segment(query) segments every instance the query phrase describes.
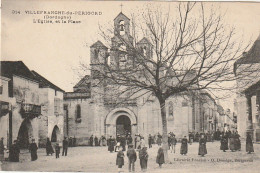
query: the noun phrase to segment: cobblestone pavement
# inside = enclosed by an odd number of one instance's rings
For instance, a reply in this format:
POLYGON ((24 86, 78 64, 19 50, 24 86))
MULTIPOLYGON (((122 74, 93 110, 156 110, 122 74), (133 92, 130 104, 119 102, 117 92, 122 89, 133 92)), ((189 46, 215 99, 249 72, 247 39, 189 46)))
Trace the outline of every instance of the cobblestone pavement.
MULTIPOLYGON (((260 144, 254 144, 255 154, 247 154, 245 151, 245 143, 242 143, 242 151, 232 152, 231 151, 223 152, 219 150, 220 142, 210 143, 207 144, 208 153, 205 158, 197 155, 198 149, 198 142, 188 146, 188 153, 186 157, 179 154, 180 148, 179 142, 176 147, 176 153, 169 152, 169 163, 162 166, 161 170, 155 162, 158 146, 154 145, 152 149, 148 149, 149 158, 148 163, 148 168, 147 172, 251 172, 260 172, 260 144)), ((46 156, 45 149, 38 149, 38 160, 33 162, 30 161, 30 155, 28 151, 22 150, 19 163, 4 162, 2 165, 2 170, 7 171, 47 171, 66 172, 70 171, 77 172, 117 172, 116 161, 116 153, 110 153, 107 151, 107 147, 76 147, 68 149, 68 156, 61 156, 57 160, 54 155, 52 156, 46 156)), ((128 161, 126 156, 125 158, 125 164, 123 168, 123 172, 128 172, 127 167, 128 161)), ((139 158, 136 163, 136 172, 140 172, 139 158)))

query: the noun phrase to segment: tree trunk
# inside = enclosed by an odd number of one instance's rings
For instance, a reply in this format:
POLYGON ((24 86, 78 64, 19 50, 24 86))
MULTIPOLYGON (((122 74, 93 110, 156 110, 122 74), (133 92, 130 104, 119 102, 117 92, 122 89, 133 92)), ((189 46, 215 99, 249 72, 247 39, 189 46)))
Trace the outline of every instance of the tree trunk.
POLYGON ((168 145, 168 138, 167 123, 166 115, 165 100, 161 101, 160 102, 161 115, 162 119, 162 140, 163 144, 162 146, 164 153, 165 163, 168 163, 169 162, 168 155, 169 146, 168 145))

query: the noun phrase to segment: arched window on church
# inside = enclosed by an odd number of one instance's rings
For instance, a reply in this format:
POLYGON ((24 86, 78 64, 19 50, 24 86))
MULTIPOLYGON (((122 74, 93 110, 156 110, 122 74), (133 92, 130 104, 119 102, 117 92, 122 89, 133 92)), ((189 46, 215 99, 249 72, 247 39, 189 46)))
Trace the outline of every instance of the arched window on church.
POLYGON ((109 56, 107 56, 106 62, 109 67, 111 63, 111 57, 109 56))
POLYGON ((120 35, 124 35, 125 33, 125 23, 122 19, 120 22, 119 20, 119 25, 120 35))
POLYGON ((169 111, 169 117, 172 117, 173 119, 173 103, 174 102, 170 101, 168 106, 170 107, 168 107, 169 111))
POLYGON ((81 118, 81 107, 82 106, 78 105, 76 107, 76 121, 78 122, 81 118))
POLYGON ((144 46, 143 49, 143 56, 146 57, 147 53, 146 46, 144 46))
POLYGON ((100 50, 96 49, 95 48, 94 53, 95 58, 98 58, 98 55, 99 51, 100 50))
POLYGON ((119 63, 120 69, 125 69, 127 61, 127 55, 123 54, 122 53, 119 57, 119 63))

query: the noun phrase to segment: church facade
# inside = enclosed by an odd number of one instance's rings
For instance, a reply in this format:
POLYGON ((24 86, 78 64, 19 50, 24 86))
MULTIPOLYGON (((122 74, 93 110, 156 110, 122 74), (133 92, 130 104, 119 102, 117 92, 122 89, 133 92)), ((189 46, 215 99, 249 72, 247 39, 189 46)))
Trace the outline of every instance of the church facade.
MULTIPOLYGON (((64 95, 64 115, 65 121, 64 134, 70 137, 75 137, 77 140, 77 145, 88 145, 88 140, 91 135, 98 137, 105 136, 105 137, 130 134, 134 137, 135 134, 143 135, 146 140, 149 134, 154 135, 159 133, 162 134, 162 126, 159 102, 154 96, 143 95, 134 99, 129 99, 125 100, 119 97, 114 100, 112 91, 113 85, 108 85, 99 81, 98 69, 103 69, 100 62, 109 63, 114 68, 123 68, 130 65, 134 58, 123 54, 122 51, 128 51, 128 49, 124 44, 117 36, 119 35, 126 40, 131 43, 133 39, 130 33, 130 19, 121 12, 114 20, 114 36, 111 40, 112 46, 109 53, 107 47, 99 40, 90 47, 90 59, 91 73, 82 78, 74 87, 72 92, 66 92, 64 95)), ((207 94, 196 93, 191 95, 170 96, 166 101, 166 110, 168 125, 168 132, 173 132, 179 139, 191 132, 214 131, 216 127, 213 122, 217 106, 214 100, 211 104, 203 104, 209 99, 205 99, 207 94)), ((145 56, 152 57, 152 46, 148 39, 144 38, 137 43, 137 47, 143 48, 145 56)))

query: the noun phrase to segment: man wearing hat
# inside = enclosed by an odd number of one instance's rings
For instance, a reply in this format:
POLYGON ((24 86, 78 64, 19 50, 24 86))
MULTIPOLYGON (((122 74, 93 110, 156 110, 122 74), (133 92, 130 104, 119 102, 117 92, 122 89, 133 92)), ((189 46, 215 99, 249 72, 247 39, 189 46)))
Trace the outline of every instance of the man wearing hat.
POLYGON ((32 142, 29 147, 29 151, 31 152, 31 161, 33 161, 37 160, 38 156, 37 157, 37 152, 38 148, 36 142, 35 144, 35 139, 32 139, 32 142))
POLYGON ((129 167, 129 172, 133 171, 134 173, 135 169, 135 162, 137 158, 136 152, 135 151, 133 147, 133 144, 129 144, 128 147, 127 155, 128 159, 129 166, 128 169, 129 167))
POLYGON ((68 141, 66 137, 64 137, 63 144, 62 156, 65 156, 63 155, 67 156, 68 146, 68 141))

